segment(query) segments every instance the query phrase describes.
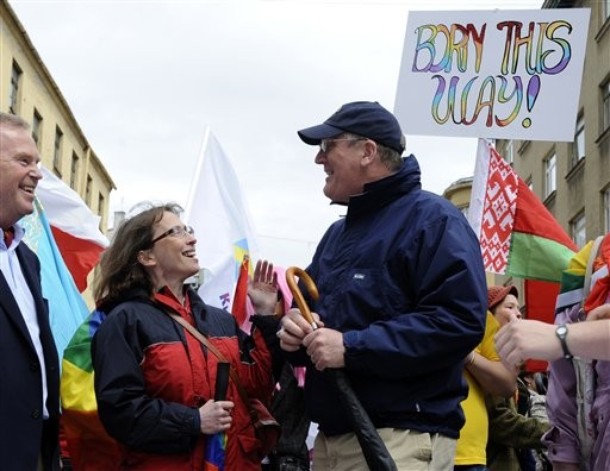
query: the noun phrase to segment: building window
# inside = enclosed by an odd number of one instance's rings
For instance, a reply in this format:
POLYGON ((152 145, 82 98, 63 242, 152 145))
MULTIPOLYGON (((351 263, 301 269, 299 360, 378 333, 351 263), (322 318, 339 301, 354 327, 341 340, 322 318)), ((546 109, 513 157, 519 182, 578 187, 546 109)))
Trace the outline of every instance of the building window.
POLYGON ((53 167, 56 174, 61 177, 62 152, 63 138, 63 134, 60 128, 56 127, 54 146, 53 167))
POLYGON ((585 158, 585 125, 584 114, 580 114, 578 118, 576 124, 574 140, 572 148, 572 166, 577 165, 581 159, 585 158))
POLYGON ((546 158, 544 162, 545 168, 545 198, 549 196, 556 191, 556 155, 554 151, 550 156, 546 158))
POLYGON ((32 137, 35 142, 38 149, 41 150, 42 127, 42 121, 43 119, 36 109, 34 109, 32 125, 32 137))
POLYGON ((79 166, 79 159, 78 155, 74 152, 73 151, 71 164, 70 181, 70 186, 72 189, 76 190, 79 166))
POLYGON ((602 106, 603 108, 602 113, 602 133, 610 127, 610 79, 602 87, 602 106))
POLYGON ((91 176, 87 175, 86 185, 85 196, 85 201, 88 206, 91 207, 92 180, 91 176))
POLYGON ((22 71, 18 64, 13 60, 12 66, 11 79, 9 91, 9 112, 13 114, 18 114, 19 97, 19 93, 22 74, 22 71))
POLYGON ((604 220, 605 228, 604 233, 606 233, 610 232, 610 188, 609 188, 604 191, 603 196, 603 202, 604 220))
MULTIPOLYGON (((98 198, 98 214, 103 221, 104 212, 104 207, 105 199, 102 193, 99 193, 98 198)), ((101 223, 102 221, 100 221, 100 225, 101 223)))
POLYGON ((586 236, 586 232, 585 228, 586 222, 584 211, 582 213, 575 217, 572 221, 570 225, 572 238, 577 246, 580 248, 584 247, 587 241, 586 236))

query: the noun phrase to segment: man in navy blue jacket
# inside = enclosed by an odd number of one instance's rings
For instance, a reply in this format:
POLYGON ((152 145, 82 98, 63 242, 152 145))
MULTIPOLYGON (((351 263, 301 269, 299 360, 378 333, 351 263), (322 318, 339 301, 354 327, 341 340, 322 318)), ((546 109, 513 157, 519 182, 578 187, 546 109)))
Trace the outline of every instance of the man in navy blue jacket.
POLYGON ((4 231, 0 242, 0 468, 4 471, 46 471, 59 469, 58 427, 59 413, 59 369, 57 353, 50 327, 47 302, 42 296, 39 260, 23 241, 24 229, 17 223, 20 218, 33 211, 34 191, 42 175, 38 167, 40 157, 27 123, 16 116, 0 113, 0 227, 4 231))
POLYGON ((320 294, 319 301, 310 304, 322 327, 314 331, 294 308, 284 318, 278 335, 281 347, 292 354, 292 363, 309 365, 306 381, 306 400, 311 419, 319 424, 319 433, 314 446, 314 468, 341 470, 366 469, 365 461, 338 394, 323 372, 327 368, 344 368, 356 393, 400 470, 452 470, 455 441, 464 422, 460 404, 468 392, 462 373, 464 360, 483 338, 486 310, 486 283, 478 241, 463 215, 449 201, 421 189, 419 166, 414 156, 402 157, 405 140, 396 118, 376 102, 347 103, 322 124, 297 132, 305 143, 319 146, 315 162, 323 167, 326 177, 324 193, 333 203, 347 205, 347 215, 330 226, 323 237, 307 270, 316 283, 320 294))

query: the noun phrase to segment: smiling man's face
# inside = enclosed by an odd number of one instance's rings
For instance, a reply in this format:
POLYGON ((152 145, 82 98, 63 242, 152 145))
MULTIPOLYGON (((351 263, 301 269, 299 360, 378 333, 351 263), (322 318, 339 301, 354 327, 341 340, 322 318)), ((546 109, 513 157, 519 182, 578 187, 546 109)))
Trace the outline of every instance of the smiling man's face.
POLYGON ((3 123, 0 127, 0 227, 6 229, 10 227, 22 217, 33 212, 34 192, 38 182, 42 177, 39 167, 40 157, 34 141, 31 136, 29 130, 3 123))

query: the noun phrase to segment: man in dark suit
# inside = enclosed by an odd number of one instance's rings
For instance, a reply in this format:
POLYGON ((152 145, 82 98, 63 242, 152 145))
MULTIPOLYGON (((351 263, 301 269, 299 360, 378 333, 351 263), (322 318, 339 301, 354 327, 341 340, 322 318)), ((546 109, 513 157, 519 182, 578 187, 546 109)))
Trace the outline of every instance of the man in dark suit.
POLYGON ((59 469, 58 423, 59 417, 59 368, 57 352, 50 327, 47 301, 42 297, 39 260, 23 241, 24 229, 17 223, 23 216, 33 212, 34 191, 42 175, 38 167, 40 157, 27 123, 16 116, 0 113, 0 227, 4 235, 0 239, 0 468, 4 471, 54 471, 59 469))

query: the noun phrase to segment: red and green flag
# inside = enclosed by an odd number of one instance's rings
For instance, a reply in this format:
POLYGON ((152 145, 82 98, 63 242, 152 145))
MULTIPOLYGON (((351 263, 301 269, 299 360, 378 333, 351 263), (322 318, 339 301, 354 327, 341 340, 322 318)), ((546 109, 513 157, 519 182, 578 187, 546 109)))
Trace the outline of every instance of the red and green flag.
POLYGON ((577 247, 553 216, 534 193, 499 154, 490 142, 480 138, 479 143, 469 213, 469 221, 479 239, 485 268, 488 272, 528 279, 556 282, 561 280, 562 272, 568 265, 569 260, 574 256, 577 247))

